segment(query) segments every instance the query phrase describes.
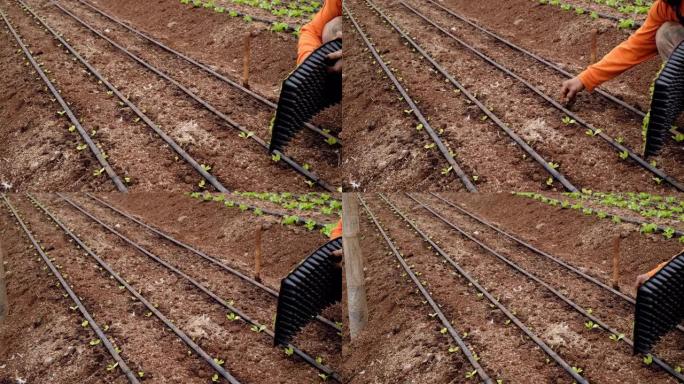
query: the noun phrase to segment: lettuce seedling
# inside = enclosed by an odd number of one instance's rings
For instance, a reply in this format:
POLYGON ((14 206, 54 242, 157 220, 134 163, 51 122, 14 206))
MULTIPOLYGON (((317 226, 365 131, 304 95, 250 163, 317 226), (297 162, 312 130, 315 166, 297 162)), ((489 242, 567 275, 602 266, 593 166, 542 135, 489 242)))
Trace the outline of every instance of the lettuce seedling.
POLYGON ((238 316, 234 313, 232 312, 226 315, 226 316, 228 320, 232 322, 232 321, 236 321, 240 319, 240 316, 238 316))

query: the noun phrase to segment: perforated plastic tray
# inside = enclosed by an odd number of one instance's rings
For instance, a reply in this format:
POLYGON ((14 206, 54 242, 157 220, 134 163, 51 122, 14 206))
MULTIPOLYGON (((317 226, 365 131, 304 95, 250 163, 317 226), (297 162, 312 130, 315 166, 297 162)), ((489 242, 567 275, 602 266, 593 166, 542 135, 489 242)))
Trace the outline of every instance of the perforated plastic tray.
POLYGON ((667 333, 674 329, 684 318, 684 252, 673 259, 640 287, 637 293, 634 332, 634 353, 648 354, 654 345, 667 333))
POLYGON ((275 325, 275 336, 274 341, 275 345, 287 345, 294 336, 307 324, 329 306, 341 300, 342 292, 342 272, 338 258, 332 255, 333 252, 342 248, 342 239, 338 238, 327 243, 315 251, 303 261, 287 276, 281 282, 275 325))
POLYGON ((272 134, 269 149, 272 152, 276 150, 282 151, 294 136, 302 129, 303 125, 323 110, 341 101, 342 95, 342 78, 340 73, 328 73, 328 67, 333 64, 327 59, 327 55, 342 49, 342 39, 336 39, 325 44, 309 55, 305 61, 295 69, 289 77, 283 82, 278 105, 272 128, 272 134))
POLYGON ((662 148, 671 128, 684 108, 684 44, 680 44, 674 51, 655 82, 653 95, 651 103, 650 116, 645 135, 644 156, 649 156, 657 154, 662 148))

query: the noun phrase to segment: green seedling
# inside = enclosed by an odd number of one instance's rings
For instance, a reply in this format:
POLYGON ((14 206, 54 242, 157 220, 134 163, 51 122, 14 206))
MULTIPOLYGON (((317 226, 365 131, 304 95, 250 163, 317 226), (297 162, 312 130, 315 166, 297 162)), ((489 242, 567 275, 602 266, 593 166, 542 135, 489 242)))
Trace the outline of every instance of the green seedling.
POLYGON ((588 129, 585 133, 587 136, 594 137, 600 134, 602 131, 599 129, 594 130, 588 129))
POLYGON ((651 354, 647 354, 643 359, 644 364, 649 365, 651 365, 653 362, 653 356, 651 354))
POLYGON ((289 346, 284 349, 284 354, 285 352, 286 356, 292 356, 294 352, 294 350, 292 346, 289 346))
POLYGON ((675 234, 675 229, 671 227, 667 227, 663 232, 663 236, 667 239, 671 239, 675 234))
POLYGON ((475 377, 477 373, 477 370, 472 370, 474 371, 470 371, 466 372, 465 377, 467 379, 471 379, 475 377))
POLYGON ((449 166, 449 167, 442 168, 441 173, 443 175, 447 175, 453 170, 453 166, 449 166))
POLYGON ((96 177, 101 175, 105 170, 105 168, 100 168, 102 169, 95 170, 93 173, 94 177, 95 175, 96 177))
POLYGON ((623 340, 625 336, 625 335, 621 333, 619 334, 611 334, 609 337, 610 340, 617 342, 623 340))
POLYGON ((581 374, 583 371, 584 370, 580 367, 576 367, 574 366, 573 365, 572 370, 578 374, 581 374))
POLYGON ((255 208, 253 212, 254 214, 254 215, 258 216, 262 216, 263 214, 263 210, 260 208, 255 208))
POLYGON ((250 328, 250 330, 254 332, 259 333, 263 332, 266 328, 266 326, 264 325, 252 325, 250 328))
POLYGON ((590 320, 591 321, 587 321, 584 325, 585 325, 585 328, 589 329, 587 330, 592 330, 600 327, 599 326, 599 325, 590 320))
POLYGON ((440 333, 442 334, 446 334, 448 331, 449 330, 445 327, 443 328, 441 328, 440 333))
POLYGON ((88 320, 84 320, 81 324, 81 325, 83 328, 87 328, 89 326, 89 322, 88 320))
POLYGON ((236 321, 240 319, 241 318, 234 313, 232 312, 226 315, 228 320, 231 321, 236 321))
POLYGON ((219 380, 219 375, 215 373, 211 378, 212 382, 218 382, 219 380))
POLYGON ((315 221, 311 219, 307 219, 305 223, 305 227, 310 231, 314 229, 316 225, 316 223, 315 221))
POLYGON ((576 121, 568 116, 564 116, 561 121, 562 121, 563 124, 567 126, 569 125, 576 124, 576 121))
POLYGON ((322 381, 327 381, 329 377, 329 375, 321 373, 317 375, 319 376, 317 377, 321 378, 322 381))
POLYGON ((88 146, 85 144, 81 144, 77 145, 76 149, 79 151, 81 151, 87 148, 88 146))
POLYGON ((336 145, 338 142, 337 138, 333 137, 330 137, 325 140, 325 142, 329 145, 336 145))
POLYGON ((239 133, 239 137, 244 139, 249 138, 255 135, 254 134, 254 133, 250 131, 246 132, 243 131, 239 133))
POLYGON ((459 347, 455 346, 451 346, 450 348, 449 346, 448 352, 450 353, 454 353, 459 351, 460 349, 459 347))
POLYGON ((108 363, 106 370, 108 371, 112 371, 118 367, 119 363, 117 362, 109 364, 108 363))
POLYGON ((426 149, 430 149, 434 148, 436 144, 434 143, 428 143, 424 145, 425 150, 426 149))
POLYGON ((219 358, 213 358, 214 362, 220 366, 222 366, 225 362, 225 361, 219 358))
POLYGON ((101 343, 101 340, 99 339, 94 339, 89 342, 90 347, 91 346, 95 346, 101 343))
POLYGON ((251 16, 247 15, 246 14, 243 18, 244 21, 249 23, 253 21, 253 18, 251 16))
POLYGON ((620 152, 619 151, 619 155, 618 153, 620 159, 625 160, 629 157, 629 154, 627 150, 625 150, 620 152))
POLYGON ((643 223, 640 230, 641 233, 649 234, 650 233, 654 233, 657 229, 657 225, 654 223, 643 223))
POLYGON ((274 22, 271 27, 271 31, 276 32, 282 32, 290 28, 288 24, 283 22, 274 22))

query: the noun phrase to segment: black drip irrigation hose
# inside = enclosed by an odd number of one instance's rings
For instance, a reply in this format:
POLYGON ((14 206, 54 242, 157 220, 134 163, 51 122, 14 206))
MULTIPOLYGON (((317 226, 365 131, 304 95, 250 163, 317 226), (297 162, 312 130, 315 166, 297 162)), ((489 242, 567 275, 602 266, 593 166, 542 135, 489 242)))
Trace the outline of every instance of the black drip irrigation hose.
MULTIPOLYGON (((206 72, 248 95, 258 101, 274 110, 277 108, 277 104, 258 93, 245 87, 212 69, 207 65, 180 52, 166 45, 144 33, 139 30, 132 27, 126 23, 83 0, 77 0, 82 4, 88 7, 105 18, 119 25, 133 33, 166 51, 205 71, 206 72)), ((338 145, 342 145, 341 141, 337 138, 325 132, 318 127, 310 123, 305 123, 305 127, 314 132, 328 139, 335 139, 338 145)))
MULTIPOLYGON (((117 208, 103 200, 89 193, 85 195, 129 220, 134 222, 159 236, 171 242, 177 246, 185 249, 203 258, 230 273, 253 285, 266 292, 274 298, 278 297, 278 291, 259 282, 236 269, 228 265, 222 261, 176 239, 156 228, 129 214, 117 208)), ((341 332, 341 328, 336 324, 330 320, 321 316, 317 316, 318 321, 332 328, 337 332, 341 332)))
POLYGON ((482 111, 518 145, 550 174, 552 177, 560 182, 567 191, 578 191, 578 188, 573 185, 566 177, 555 169, 526 142, 506 125, 503 121, 472 94, 450 74, 430 55, 377 7, 371 0, 365 0, 369 5, 385 20, 407 41, 426 59, 451 83, 482 111))
MULTIPOLYGON (((550 68, 551 68, 569 78, 576 77, 574 75, 548 60, 521 47, 485 28, 475 23, 463 16, 433 0, 426 0, 454 17, 462 21, 498 41, 536 60, 550 68)), ((646 114, 642 111, 611 94, 599 88, 594 90, 603 97, 620 106, 625 108, 643 118, 646 114)))
POLYGON ((428 236, 420 229, 402 212, 390 201, 384 195, 378 194, 382 199, 390 208, 394 212, 398 215, 426 242, 463 277, 479 291, 494 305, 500 310, 523 332, 563 369, 578 383, 583 384, 589 384, 588 380, 577 372, 560 356, 542 340, 515 315, 509 310, 476 280, 472 277, 428 236))
POLYGON ((103 331, 83 304, 80 299, 60 272, 50 260, 48 256, 43 250, 26 225, 22 220, 18 212, 12 205, 6 195, 1 196, 13 215, 35 249, 57 279, 62 287, 76 305, 81 313, 95 333, 121 370, 125 375, 130 383, 135 384, 141 384, 136 376, 127 365, 103 331))
MULTIPOLYGON (((597 317, 591 314, 579 305, 548 284, 535 275, 529 272, 495 250, 449 221, 433 209, 414 197, 410 194, 406 193, 409 198, 417 203, 445 224, 453 229, 469 240, 473 242, 490 254, 494 256, 519 273, 532 280, 546 289, 551 293, 560 299, 580 314, 590 320, 594 323, 599 325, 602 330, 614 335, 620 335, 619 332, 597 317)), ((666 372, 680 381, 684 380, 684 375, 675 371, 675 369, 663 361, 659 358, 652 354, 653 362, 666 372)), ((632 340, 624 335, 622 340, 631 348, 633 344, 632 340)), ((417 230, 418 230, 405 215, 398 213, 417 230)), ((385 200, 391 205, 394 207, 389 200, 385 200)))
POLYGON ((83 128, 78 119, 53 84, 46 75, 29 50, 7 18, 4 12, 0 9, 0 15, 26 57, 52 94, 61 107, 88 147, 112 181, 119 192, 128 192, 127 188, 120 178, 110 165, 101 151, 97 146, 84 128, 83 128))
MULTIPOLYGON (((138 251, 174 273, 180 276, 219 304, 237 315, 248 324, 256 327, 273 340, 274 334, 263 325, 250 318, 246 313, 221 298, 215 293, 198 281, 133 241, 102 221, 86 210, 62 194, 58 194, 62 199, 74 208, 138 251)), ((289 343, 287 347, 292 348, 293 352, 301 358, 308 364, 319 370, 319 371, 341 383, 341 377, 328 367, 318 362, 313 358, 293 345, 289 343)))
POLYGON ((17 0, 21 5, 25 9, 33 15, 36 20, 46 29, 72 54, 103 84, 126 105, 148 126, 159 136, 181 157, 190 165, 206 180, 217 190, 221 192, 227 193, 228 189, 221 184, 215 177, 208 172, 193 158, 184 150, 169 136, 134 104, 126 97, 112 84, 107 80, 86 60, 57 32, 52 28, 39 16, 22 0, 17 0))
POLYGON ((545 100, 554 107, 569 117, 576 121, 577 124, 582 126, 591 131, 593 135, 597 136, 609 144, 619 153, 627 153, 630 158, 643 168, 665 181, 680 191, 684 191, 684 186, 680 182, 664 173, 663 171, 653 166, 638 155, 632 150, 619 143, 614 139, 584 120, 526 80, 459 38, 402 0, 399 0, 399 3, 447 36, 455 41, 468 50, 507 75, 516 79, 532 91, 545 100))
MULTIPOLYGON (((236 379, 220 365, 187 335, 182 330, 176 326, 151 303, 146 299, 124 279, 117 274, 105 261, 98 256, 77 236, 54 215, 41 203, 36 199, 29 195, 30 199, 35 202, 37 206, 69 236, 90 256, 105 270, 134 296, 167 327, 173 331, 184 343, 207 362, 214 370, 232 384, 242 384, 236 379)), ((62 194, 58 194, 62 199, 66 199, 62 194)))
MULTIPOLYGON (((51 1, 52 4, 94 34, 106 41, 138 63, 157 75, 174 85, 199 104, 205 109, 212 113, 231 127, 239 131, 254 141, 267 151, 264 153, 269 156, 268 145, 265 141, 220 111, 215 107, 194 93, 188 88, 157 68, 142 59, 91 26, 55 1, 51 1)), ((281 160, 283 161, 296 171, 324 189, 333 193, 334 188, 314 174, 300 165, 291 158, 279 151, 274 151, 273 154, 279 155, 281 160)))
MULTIPOLYGON (((608 291, 630 304, 635 305, 636 303, 635 299, 621 292, 602 282, 598 279, 582 271, 559 258, 549 254, 522 240, 514 235, 509 233, 489 222, 477 215, 432 192, 430 194, 455 209, 462 214, 467 216, 485 226, 525 248, 556 263, 561 266, 603 289, 608 291)), ((678 324, 677 329, 684 332, 684 326, 678 324)))
POLYGON ((402 96, 404 100, 411 109, 415 116, 420 122, 430 137, 436 145, 455 173, 459 177, 466 189, 470 192, 477 192, 477 189, 470 179, 465 173, 455 160, 448 149, 441 140, 405 89, 387 66, 345 4, 343 4, 344 11, 352 22, 354 27, 367 46, 370 52, 402 96))
POLYGON ((441 323, 447 330, 449 334, 458 345, 470 364, 477 372, 479 377, 487 384, 494 384, 493 380, 486 372, 475 357, 465 342, 460 336, 460 332, 458 332, 444 314, 439 305, 434 300, 430 294, 420 282, 418 278, 412 270, 392 241, 383 229, 381 225, 360 194, 357 194, 357 197, 363 206, 366 212, 375 225, 396 258, 428 303, 435 312, 441 323))

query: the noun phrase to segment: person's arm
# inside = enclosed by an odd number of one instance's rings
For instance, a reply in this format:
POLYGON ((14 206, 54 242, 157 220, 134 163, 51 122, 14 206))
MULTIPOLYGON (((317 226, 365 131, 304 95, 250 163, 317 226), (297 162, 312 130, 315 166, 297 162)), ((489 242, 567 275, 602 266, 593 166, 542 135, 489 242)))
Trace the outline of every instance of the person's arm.
POLYGON ((298 45, 297 65, 301 64, 312 52, 322 45, 322 36, 325 25, 336 17, 341 15, 341 1, 337 0, 325 0, 323 7, 316 14, 311 21, 302 27, 300 31, 300 35, 298 45))
POLYGON ((662 0, 658 0, 651 8, 644 24, 624 42, 617 46, 610 52, 599 62, 589 67, 579 75, 579 78, 586 89, 591 91, 602 83, 607 81, 617 76, 636 65, 641 63, 657 55, 656 36, 658 30, 663 23, 676 17, 672 7, 662 0))

